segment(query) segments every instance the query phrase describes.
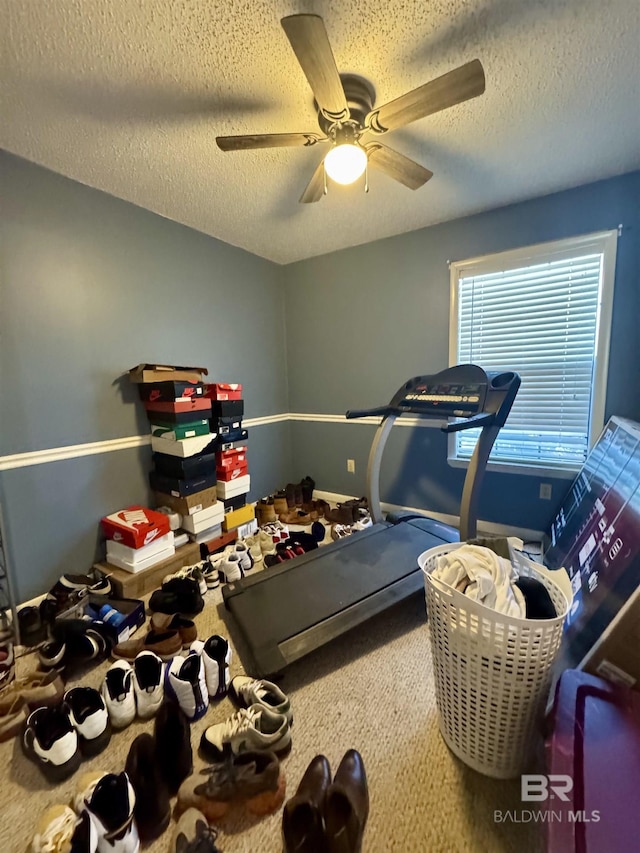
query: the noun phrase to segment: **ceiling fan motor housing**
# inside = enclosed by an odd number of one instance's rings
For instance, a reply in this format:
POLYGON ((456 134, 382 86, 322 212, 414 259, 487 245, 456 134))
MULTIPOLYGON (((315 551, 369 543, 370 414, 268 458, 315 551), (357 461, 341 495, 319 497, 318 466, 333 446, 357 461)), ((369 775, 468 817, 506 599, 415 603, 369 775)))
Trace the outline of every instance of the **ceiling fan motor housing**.
MULTIPOLYGON (((355 122, 361 130, 364 126, 365 117, 372 111, 375 100, 375 91, 371 83, 364 78, 354 74, 341 74, 340 78, 343 85, 351 118, 347 121, 355 122)), ((317 111, 319 126, 325 135, 331 136, 331 131, 336 122, 328 118, 323 113, 314 99, 314 107, 317 111)))

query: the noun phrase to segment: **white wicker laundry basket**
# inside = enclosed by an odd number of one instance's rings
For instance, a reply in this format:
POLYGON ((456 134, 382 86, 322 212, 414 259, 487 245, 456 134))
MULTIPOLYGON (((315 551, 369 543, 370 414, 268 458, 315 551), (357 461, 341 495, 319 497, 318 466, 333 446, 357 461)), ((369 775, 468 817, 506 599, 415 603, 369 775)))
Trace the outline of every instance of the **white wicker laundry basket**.
POLYGON ((424 574, 440 729, 446 744, 464 763, 481 773, 497 778, 515 778, 527 767, 535 741, 535 729, 539 722, 550 685, 552 667, 562 639, 563 623, 570 604, 558 585, 533 561, 521 558, 518 571, 542 582, 549 592, 558 614, 557 618, 536 620, 509 617, 474 600, 431 576, 438 557, 460 547, 464 542, 435 547, 420 555, 418 562, 424 574))

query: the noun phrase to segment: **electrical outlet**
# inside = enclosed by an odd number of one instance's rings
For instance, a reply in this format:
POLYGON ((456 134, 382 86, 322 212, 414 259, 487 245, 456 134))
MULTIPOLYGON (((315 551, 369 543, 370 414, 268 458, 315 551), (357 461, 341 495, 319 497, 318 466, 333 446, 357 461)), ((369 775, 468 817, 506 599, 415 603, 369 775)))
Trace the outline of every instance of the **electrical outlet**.
POLYGON ((549 483, 541 483, 540 486, 539 495, 540 499, 550 500, 552 495, 552 485, 549 483))
POLYGON ((355 473, 355 460, 353 459, 347 459, 347 472, 350 473, 355 473))

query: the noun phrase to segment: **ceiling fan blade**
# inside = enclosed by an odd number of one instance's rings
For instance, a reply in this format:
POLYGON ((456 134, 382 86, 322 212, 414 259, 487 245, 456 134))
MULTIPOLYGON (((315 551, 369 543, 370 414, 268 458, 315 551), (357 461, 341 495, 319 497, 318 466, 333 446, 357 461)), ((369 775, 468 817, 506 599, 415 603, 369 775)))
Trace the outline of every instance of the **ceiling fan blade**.
POLYGON ((300 203, 313 203, 318 201, 323 197, 325 188, 324 167, 324 158, 316 168, 311 179, 308 184, 299 200, 300 203))
POLYGON ((319 15, 299 14, 282 18, 281 23, 308 81, 320 109, 327 119, 337 121, 349 117, 349 110, 345 94, 335 61, 323 20, 319 15))
POLYGON ((318 143, 329 141, 325 138, 313 133, 283 133, 281 134, 243 135, 216 137, 216 143, 221 150, 226 151, 281 147, 304 146, 308 147, 318 143))
POLYGON ((414 121, 482 94, 485 90, 485 78, 482 64, 476 59, 423 85, 388 103, 371 111, 366 120, 367 128, 374 132, 381 133, 406 125, 414 121))
POLYGON ((416 162, 395 150, 376 142, 366 146, 369 163, 373 166, 407 187, 414 190, 422 186, 432 177, 433 173, 416 162))

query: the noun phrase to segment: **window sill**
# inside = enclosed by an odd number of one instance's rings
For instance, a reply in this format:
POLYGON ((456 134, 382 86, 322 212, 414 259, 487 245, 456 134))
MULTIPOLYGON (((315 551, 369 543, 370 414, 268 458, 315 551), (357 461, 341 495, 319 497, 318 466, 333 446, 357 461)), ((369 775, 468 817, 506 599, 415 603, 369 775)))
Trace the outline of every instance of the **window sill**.
MULTIPOLYGON (((503 462, 489 461, 486 466, 486 470, 495 472, 568 480, 573 480, 580 469, 581 466, 572 467, 568 466, 561 466, 522 464, 511 462, 503 462)), ((469 464, 470 460, 452 457, 448 457, 447 461, 450 466, 456 468, 467 468, 469 464)))

